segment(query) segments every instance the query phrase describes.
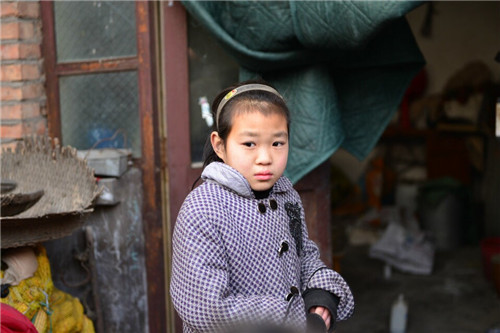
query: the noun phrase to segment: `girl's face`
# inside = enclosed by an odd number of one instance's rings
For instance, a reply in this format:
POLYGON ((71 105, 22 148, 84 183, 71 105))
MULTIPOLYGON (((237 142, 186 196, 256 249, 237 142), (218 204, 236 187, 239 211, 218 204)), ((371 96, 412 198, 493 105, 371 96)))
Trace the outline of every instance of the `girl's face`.
POLYGON ((215 152, 224 162, 238 171, 245 177, 253 190, 261 191, 270 189, 282 175, 286 167, 289 147, 288 138, 287 121, 283 115, 276 113, 265 115, 257 110, 253 111, 233 115, 231 130, 227 138, 226 143, 222 141, 217 132, 212 132, 211 137, 211 142, 215 152))

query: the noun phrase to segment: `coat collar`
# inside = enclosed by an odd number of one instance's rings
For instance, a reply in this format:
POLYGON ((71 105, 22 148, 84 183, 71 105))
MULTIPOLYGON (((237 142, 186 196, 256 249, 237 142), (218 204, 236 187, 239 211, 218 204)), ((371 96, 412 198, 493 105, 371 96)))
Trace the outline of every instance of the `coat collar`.
MULTIPOLYGON (((230 189, 244 197, 251 198, 255 197, 247 180, 238 171, 226 164, 221 162, 213 162, 206 166, 202 173, 201 178, 206 181, 213 181, 230 189)), ((281 176, 274 185, 270 193, 278 193, 287 192, 294 187, 288 178, 281 176)))

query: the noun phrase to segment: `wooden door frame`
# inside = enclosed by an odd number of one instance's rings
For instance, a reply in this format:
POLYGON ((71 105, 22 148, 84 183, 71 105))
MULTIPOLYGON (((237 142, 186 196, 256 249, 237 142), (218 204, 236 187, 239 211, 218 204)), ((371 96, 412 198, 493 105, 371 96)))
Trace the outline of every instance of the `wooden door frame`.
POLYGON ((168 225, 165 229, 166 249, 167 290, 167 314, 169 318, 169 331, 182 332, 182 322, 173 308, 168 287, 170 280, 171 257, 172 247, 171 241, 176 217, 183 202, 190 190, 189 184, 193 182, 201 170, 191 168, 189 113, 189 75, 188 52, 187 21, 186 11, 179 1, 160 2, 160 13, 161 56, 162 68, 161 73, 163 84, 162 93, 163 107, 162 114, 165 119, 162 151, 164 155, 164 166, 166 173, 165 182, 168 201, 167 216, 168 225))
POLYGON ((136 70, 138 74, 139 112, 141 131, 141 157, 133 161, 142 171, 143 203, 142 214, 145 242, 145 246, 148 304, 148 326, 150 332, 166 332, 166 290, 163 217, 162 210, 160 148, 158 123, 157 74, 156 50, 157 38, 155 27, 155 16, 156 12, 154 2, 140 1, 135 1, 137 48, 137 56, 110 60, 76 62, 61 64, 57 64, 53 1, 40 1, 43 30, 43 43, 42 48, 45 64, 46 86, 49 136, 61 138, 61 131, 59 93, 59 77, 66 75, 112 72, 127 70, 136 70))
POLYGON ((162 71, 164 78, 164 111, 166 118, 166 156, 169 173, 168 179, 169 197, 169 215, 175 219, 182 203, 191 188, 185 184, 191 183, 196 179, 195 175, 198 169, 191 167, 189 113, 189 83, 187 21, 186 11, 180 2, 161 2, 163 15, 162 32, 163 43, 162 62, 164 67, 162 71))

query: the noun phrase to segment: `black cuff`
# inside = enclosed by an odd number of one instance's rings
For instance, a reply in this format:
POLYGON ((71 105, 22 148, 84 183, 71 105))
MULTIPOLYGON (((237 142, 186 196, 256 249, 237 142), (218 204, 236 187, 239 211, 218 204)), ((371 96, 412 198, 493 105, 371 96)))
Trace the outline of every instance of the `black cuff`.
POLYGON ((331 315, 331 323, 328 332, 332 332, 334 327, 335 320, 337 316, 337 307, 339 303, 340 298, 333 294, 325 290, 316 288, 306 289, 302 295, 304 299, 305 307, 306 312, 309 313, 310 308, 317 306, 321 306, 327 308, 331 315))
POLYGON ((319 315, 315 313, 308 313, 306 317, 307 328, 306 331, 308 333, 322 333, 326 332, 326 325, 322 317, 319 315))

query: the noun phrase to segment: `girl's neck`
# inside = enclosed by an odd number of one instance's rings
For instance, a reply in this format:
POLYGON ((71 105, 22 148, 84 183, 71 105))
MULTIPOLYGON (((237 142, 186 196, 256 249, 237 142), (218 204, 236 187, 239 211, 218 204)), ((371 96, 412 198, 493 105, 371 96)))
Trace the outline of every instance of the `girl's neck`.
POLYGON ((270 189, 262 191, 258 191, 252 190, 252 191, 254 194, 256 199, 261 200, 259 199, 264 199, 268 198, 271 190, 271 187, 270 189))

